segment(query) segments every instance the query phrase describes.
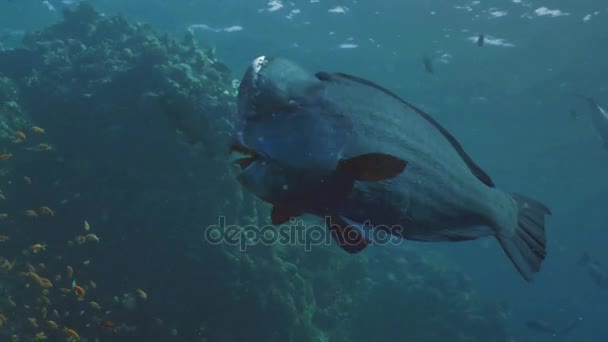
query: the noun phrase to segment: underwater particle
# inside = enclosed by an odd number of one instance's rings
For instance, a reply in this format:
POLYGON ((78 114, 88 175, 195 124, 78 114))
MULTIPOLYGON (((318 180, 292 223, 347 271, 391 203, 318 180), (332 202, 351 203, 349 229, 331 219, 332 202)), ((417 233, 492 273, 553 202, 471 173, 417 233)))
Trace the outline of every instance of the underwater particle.
POLYGON ((35 244, 31 246, 30 245, 30 250, 34 253, 39 253, 41 251, 45 251, 46 249, 46 244, 35 244))
POLYGON ((0 219, 4 219, 8 218, 8 214, 6 213, 0 213, 0 219))
POLYGON ((135 291, 139 298, 145 301, 146 301, 148 297, 146 293, 146 291, 145 293, 142 289, 138 289, 135 291))
POLYGON ((171 336, 177 336, 178 334, 178 330, 176 328, 172 328, 170 332, 171 336))
POLYGON ((95 282, 91 280, 90 283, 90 284, 93 289, 97 288, 97 286, 95 282))
POLYGON ((88 265, 92 262, 89 260, 85 260, 84 262, 83 260, 83 265, 88 265))
POLYGON ((23 178, 25 183, 28 185, 31 185, 32 183, 31 178, 27 176, 24 176, 23 178))
POLYGON ((74 272, 73 268, 69 265, 66 268, 66 274, 69 279, 72 279, 74 272))
POLYGON ((31 127, 30 130, 32 133, 40 134, 44 134, 45 132, 46 131, 42 128, 34 125, 34 126, 31 127))
POLYGON ((4 235, 0 235, 0 242, 4 242, 9 240, 10 238, 8 236, 4 235))
POLYGON ((85 219, 84 224, 84 230, 88 232, 89 230, 90 232, 90 226, 89 224, 85 219))
POLYGON ((11 159, 13 155, 11 154, 13 153, 2 153, 4 154, 0 154, 0 161, 7 160, 11 159))
POLYGON ((102 308, 100 304, 94 301, 92 301, 89 303, 92 309, 93 308, 95 310, 101 310, 102 308))
POLYGON ((24 214, 29 217, 38 217, 37 213, 34 210, 30 209, 29 209, 24 211, 24 214))

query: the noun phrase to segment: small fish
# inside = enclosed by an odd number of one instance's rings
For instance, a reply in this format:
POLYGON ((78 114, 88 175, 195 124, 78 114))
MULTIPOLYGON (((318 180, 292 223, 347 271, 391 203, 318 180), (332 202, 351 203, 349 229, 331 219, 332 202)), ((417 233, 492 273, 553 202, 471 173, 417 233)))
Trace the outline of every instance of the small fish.
POLYGON ((135 291, 139 298, 145 301, 145 299, 146 301, 148 297, 146 293, 146 291, 145 293, 142 289, 138 289, 135 291))
POLYGON ((66 276, 70 279, 72 279, 74 274, 74 270, 69 264, 66 268, 66 276))
POLYGON ((608 271, 602 267, 598 262, 591 258, 589 254, 585 252, 578 262, 577 261, 578 266, 584 267, 591 279, 597 286, 601 288, 608 289, 608 271))
POLYGON ((434 70, 432 61, 430 57, 426 56, 424 56, 423 59, 423 64, 425 69, 427 73, 432 74, 434 73, 434 70))
POLYGON ((591 117, 593 125, 598 133, 603 143, 604 148, 608 150, 608 110, 599 105, 593 98, 587 96, 581 95, 577 95, 588 103, 591 108, 591 117))
POLYGON ((8 218, 9 215, 6 213, 0 213, 0 219, 4 219, 8 218))
POLYGON ((29 217, 38 217, 38 215, 34 210, 30 209, 24 212, 25 215, 29 217))
POLYGON ((481 47, 482 46, 483 46, 485 42, 485 38, 484 34, 479 34, 476 41, 477 46, 481 47))
POLYGON ((30 129, 30 130, 32 133, 43 134, 45 133, 45 130, 42 128, 38 126, 32 126, 30 129))
POLYGON ((551 326, 546 322, 538 320, 531 320, 525 322, 525 325, 529 330, 546 334, 553 336, 557 336, 557 330, 551 326))
POLYGON ((73 289, 74 293, 80 297, 84 296, 86 293, 86 291, 81 287, 77 285, 75 285, 73 289))
POLYGON ((4 242, 9 240, 10 238, 8 236, 4 235, 0 235, 0 242, 4 242))
POLYGON ((23 177, 25 183, 29 185, 33 184, 32 183, 32 181, 30 177, 26 176, 23 177))
POLYGON ((102 309, 101 305, 94 301, 92 301, 89 303, 92 308, 96 310, 100 310, 102 309))
POLYGON ((577 317, 571 321, 567 324, 561 328, 556 328, 548 323, 544 321, 540 320, 534 320, 526 321, 525 324, 528 329, 536 332, 541 333, 555 337, 558 336, 564 336, 570 333, 583 319, 582 317, 577 317))
POLYGON ((35 244, 31 246, 30 245, 30 250, 34 253, 38 253, 46 250, 46 244, 35 244))
POLYGON ((63 331, 69 336, 78 340, 80 339, 80 337, 78 333, 74 330, 66 327, 64 327, 63 331))
POLYGON ((84 229, 86 232, 90 231, 90 226, 89 224, 85 219, 84 224, 84 229))
POLYGON ((53 210, 47 206, 43 206, 39 208, 39 209, 41 213, 47 215, 54 216, 55 214, 53 210))
POLYGON ((100 321, 99 325, 102 329, 111 331, 115 332, 116 330, 116 324, 112 321, 107 319, 100 321))
POLYGON ((85 235, 86 240, 89 241, 99 242, 100 240, 100 239, 96 234, 90 233, 85 235))
POLYGON ((26 134, 21 131, 16 131, 14 135, 16 140, 17 139, 23 141, 27 140, 26 134))
POLYGON ((0 154, 0 161, 8 160, 12 158, 13 156, 13 154, 11 153, 2 153, 4 154, 0 154))
POLYGON ((37 150, 40 151, 49 151, 54 150, 54 147, 46 143, 41 143, 37 145, 37 150))

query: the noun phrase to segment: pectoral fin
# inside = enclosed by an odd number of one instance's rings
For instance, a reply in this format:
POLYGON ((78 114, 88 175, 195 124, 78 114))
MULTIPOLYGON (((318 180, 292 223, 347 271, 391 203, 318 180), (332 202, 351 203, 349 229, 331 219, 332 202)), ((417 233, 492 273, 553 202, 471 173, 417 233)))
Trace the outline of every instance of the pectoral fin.
POLYGON ((301 211, 276 205, 272 207, 271 214, 271 220, 274 225, 282 224, 288 221, 292 218, 298 217, 304 213, 301 211))
POLYGON ((407 164, 407 161, 401 159, 384 153, 368 153, 353 158, 340 160, 338 166, 338 170, 351 177, 356 180, 375 182, 393 178, 400 174, 405 168, 407 164))
POLYGON ((353 254, 357 253, 364 249, 368 244, 365 238, 364 232, 358 227, 354 225, 350 225, 339 217, 333 216, 326 218, 326 225, 330 231, 331 235, 341 248, 347 252, 353 254))

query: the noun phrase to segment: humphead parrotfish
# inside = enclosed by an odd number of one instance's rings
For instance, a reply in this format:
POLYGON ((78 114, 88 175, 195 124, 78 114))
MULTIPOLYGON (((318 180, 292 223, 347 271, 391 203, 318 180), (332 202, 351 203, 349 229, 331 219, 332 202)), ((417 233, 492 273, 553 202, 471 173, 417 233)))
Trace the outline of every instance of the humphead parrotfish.
POLYGON ((506 192, 496 188, 490 177, 473 161, 454 137, 431 116, 383 87, 362 78, 335 72, 309 72, 289 59, 261 57, 255 59, 246 71, 239 88, 238 109, 231 151, 240 154, 235 161, 242 168, 237 178, 243 186, 261 199, 272 205, 271 216, 273 224, 282 224, 305 213, 324 218, 329 231, 340 247, 350 253, 356 253, 377 242, 380 231, 395 238, 422 241, 465 241, 487 236, 494 236, 522 276, 529 281, 540 268, 546 253, 545 218, 550 212, 546 206, 525 196, 506 192))

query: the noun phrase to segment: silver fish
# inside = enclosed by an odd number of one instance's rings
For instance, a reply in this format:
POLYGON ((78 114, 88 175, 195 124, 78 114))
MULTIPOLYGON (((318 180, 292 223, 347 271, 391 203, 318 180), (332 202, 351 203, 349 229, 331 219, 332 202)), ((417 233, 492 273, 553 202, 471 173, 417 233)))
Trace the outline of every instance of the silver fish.
POLYGON ((608 110, 600 106, 593 98, 581 95, 578 96, 582 98, 587 101, 591 108, 591 117, 593 125, 597 131, 599 135, 602 140, 604 148, 608 150, 608 110))
POLYGON ((312 74, 287 59, 258 57, 244 74, 239 93, 239 110, 232 150, 247 154, 237 162, 243 169, 238 177, 242 185, 259 197, 273 205, 272 218, 276 225, 305 212, 325 218, 330 232, 341 247, 349 253, 359 252, 369 245, 378 243, 380 232, 399 238, 422 241, 463 241, 494 235, 523 278, 530 281, 546 256, 544 222, 549 209, 542 204, 524 196, 505 192, 496 188, 488 175, 468 156, 455 138, 427 113, 380 86, 364 79, 342 73, 320 72, 312 74))

